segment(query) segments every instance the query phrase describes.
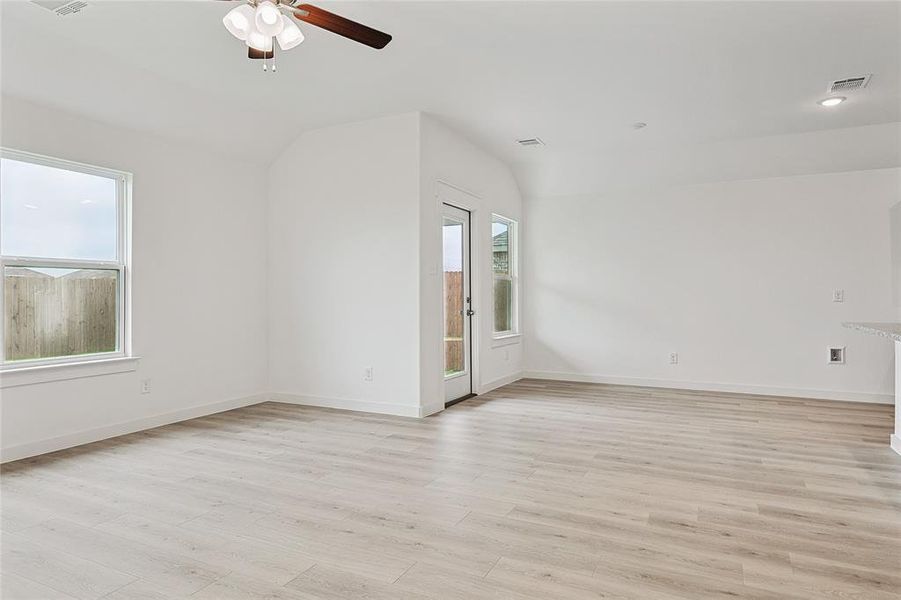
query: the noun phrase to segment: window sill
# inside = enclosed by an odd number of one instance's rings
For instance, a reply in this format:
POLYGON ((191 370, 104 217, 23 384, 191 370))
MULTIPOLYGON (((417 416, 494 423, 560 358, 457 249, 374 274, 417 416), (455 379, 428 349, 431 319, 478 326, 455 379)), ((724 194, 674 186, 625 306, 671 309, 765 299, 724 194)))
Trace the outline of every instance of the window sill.
POLYGON ((492 338, 492 342, 491 347, 495 348, 517 344, 521 342, 521 333, 516 333, 492 338))
POLYGON ((0 388, 6 388, 105 375, 136 371, 140 359, 136 357, 116 357, 78 362, 6 368, 0 372, 0 388))

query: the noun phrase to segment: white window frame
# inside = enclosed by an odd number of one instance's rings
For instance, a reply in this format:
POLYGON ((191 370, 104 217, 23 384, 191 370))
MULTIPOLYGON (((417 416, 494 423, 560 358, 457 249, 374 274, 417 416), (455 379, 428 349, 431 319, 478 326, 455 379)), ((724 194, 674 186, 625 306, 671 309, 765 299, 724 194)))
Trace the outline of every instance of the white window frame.
POLYGON ((520 288, 519 283, 519 230, 518 221, 498 214, 492 214, 491 221, 492 226, 489 230, 493 230, 493 224, 497 222, 505 224, 508 228, 508 250, 510 254, 509 263, 509 275, 495 274, 493 262, 493 242, 491 246, 492 299, 493 302, 495 291, 495 281, 500 280, 509 280, 511 284, 511 329, 504 331, 495 331, 494 315, 492 310, 492 337, 496 340, 502 340, 508 338, 514 338, 520 336, 519 307, 520 288))
MULTIPOLYGON (((31 257, 0 255, 0 339, 0 372, 10 374, 21 372, 41 373, 35 382, 43 378, 50 380, 70 377, 47 376, 44 372, 50 367, 72 367, 84 364, 89 365, 100 362, 120 363, 132 356, 131 339, 130 235, 131 211, 132 173, 69 161, 7 148, 0 148, 0 156, 8 159, 110 178, 116 180, 117 241, 116 260, 112 261, 31 257), (5 314, 3 305, 5 277, 1 276, 6 266, 49 268, 118 270, 117 309, 117 329, 116 350, 112 352, 85 354, 61 357, 7 361, 5 354, 5 314)), ((19 380, 11 381, 0 386, 17 385, 19 380)), ((120 372, 125 367, 117 366, 112 372, 120 372)))

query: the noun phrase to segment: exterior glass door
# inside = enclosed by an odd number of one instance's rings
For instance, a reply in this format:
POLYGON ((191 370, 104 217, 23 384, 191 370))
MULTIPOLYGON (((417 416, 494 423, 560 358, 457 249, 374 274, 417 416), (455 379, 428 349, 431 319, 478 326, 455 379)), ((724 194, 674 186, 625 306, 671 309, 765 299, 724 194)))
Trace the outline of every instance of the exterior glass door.
POLYGON ((469 222, 470 216, 467 211, 445 204, 443 208, 442 234, 443 238, 444 355, 445 401, 450 402, 469 395, 472 390, 471 378, 470 351, 472 306, 470 293, 469 234, 469 222))

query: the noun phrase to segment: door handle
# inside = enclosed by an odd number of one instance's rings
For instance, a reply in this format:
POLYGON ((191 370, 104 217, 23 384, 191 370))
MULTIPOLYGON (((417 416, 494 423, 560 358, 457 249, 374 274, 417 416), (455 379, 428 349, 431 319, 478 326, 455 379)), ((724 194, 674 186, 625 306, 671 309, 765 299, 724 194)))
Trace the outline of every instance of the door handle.
POLYGON ((472 317, 471 316, 475 315, 475 311, 471 309, 467 309, 466 312, 466 316, 472 317))

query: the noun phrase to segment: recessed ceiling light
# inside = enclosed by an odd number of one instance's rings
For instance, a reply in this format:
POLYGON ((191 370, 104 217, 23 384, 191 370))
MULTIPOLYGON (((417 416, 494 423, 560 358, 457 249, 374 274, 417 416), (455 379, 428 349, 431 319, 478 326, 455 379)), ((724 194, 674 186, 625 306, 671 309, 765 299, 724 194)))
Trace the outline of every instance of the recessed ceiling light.
POLYGON ((31 210, 37 210, 39 207, 37 205, 29 204, 24 204, 24 208, 31 210))
POLYGON ((847 99, 844 97, 830 97, 819 101, 819 105, 826 107, 831 107, 836 106, 841 103, 847 99))
POLYGON ((89 199, 85 199, 80 201, 80 204, 85 205, 94 203, 93 202, 93 200, 89 199))

